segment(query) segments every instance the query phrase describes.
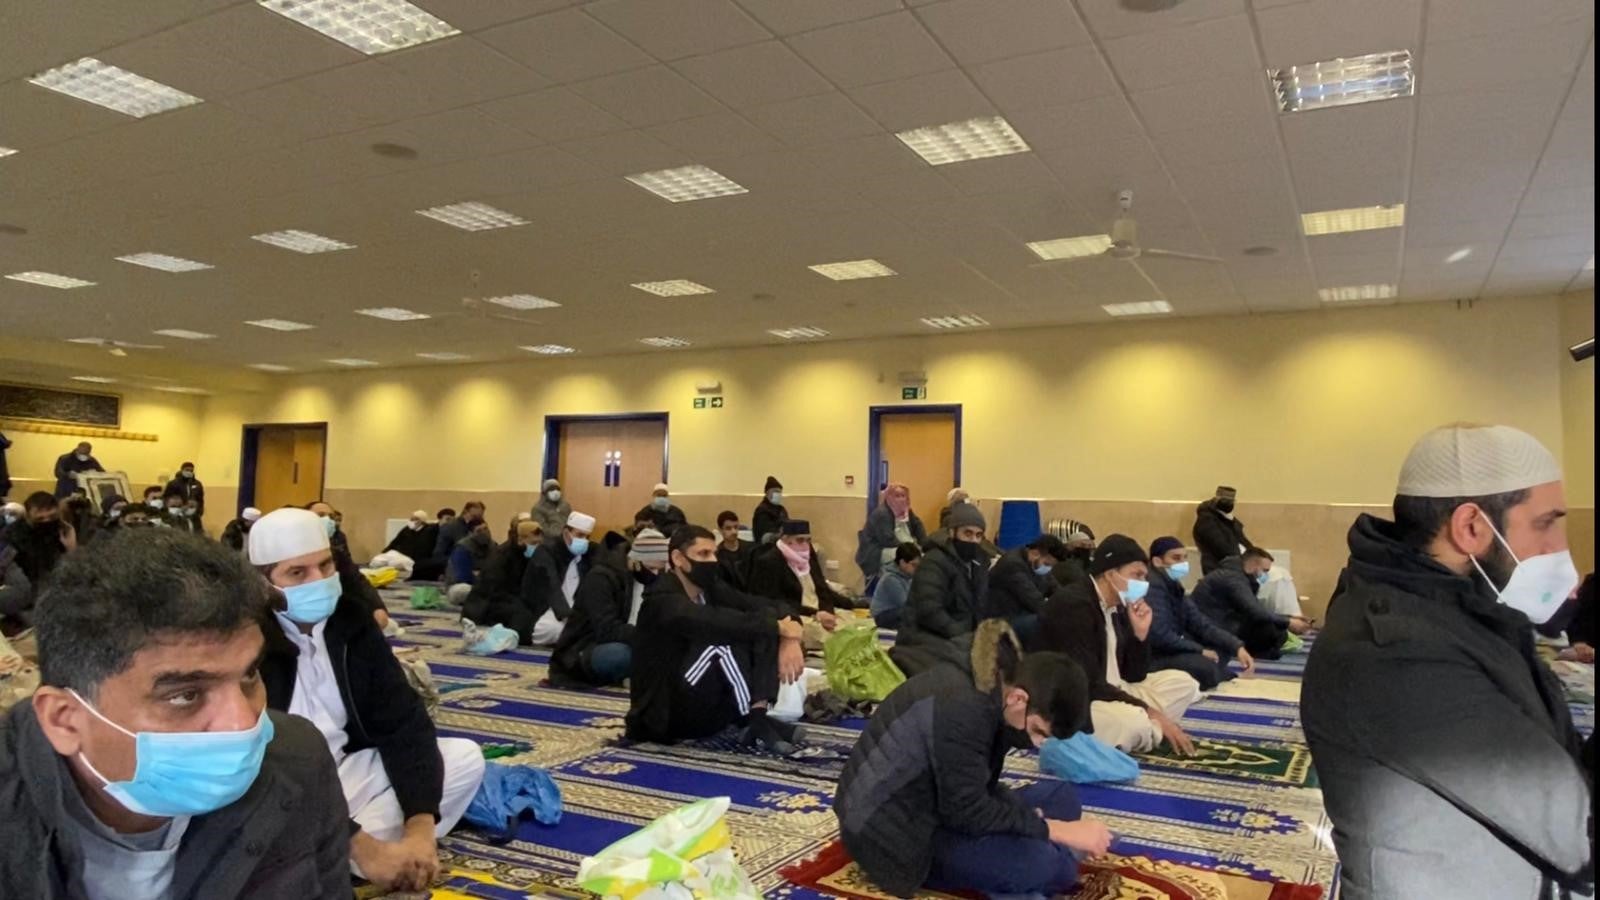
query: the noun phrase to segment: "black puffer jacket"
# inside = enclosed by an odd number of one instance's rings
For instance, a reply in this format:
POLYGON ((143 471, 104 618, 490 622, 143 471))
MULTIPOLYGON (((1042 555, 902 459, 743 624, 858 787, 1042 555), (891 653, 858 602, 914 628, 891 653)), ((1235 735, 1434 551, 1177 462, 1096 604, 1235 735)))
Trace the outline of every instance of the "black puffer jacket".
POLYGON ((1224 560, 1197 584, 1191 596, 1196 607, 1210 620, 1234 635, 1239 635, 1246 626, 1255 622, 1269 622, 1280 627, 1287 627, 1288 616, 1274 612, 1258 599, 1259 584, 1243 571, 1241 558, 1235 555, 1224 560))
POLYGON ((1239 546, 1249 549, 1255 546, 1246 536, 1243 523, 1236 518, 1230 518, 1217 509, 1215 498, 1199 503, 1196 510, 1196 521, 1191 534, 1201 554, 1202 574, 1208 573, 1219 566, 1224 559, 1242 554, 1239 546))
POLYGON ((1023 547, 1004 553, 990 570, 987 599, 982 614, 983 618, 998 617, 1006 618, 1043 612, 1048 595, 1055 591, 1055 582, 1047 576, 1037 575, 1027 559, 1027 548, 1023 547))
POLYGON ((971 562, 964 561, 956 552, 949 532, 940 532, 930 538, 921 563, 912 581, 900 634, 903 640, 908 631, 948 639, 974 630, 979 620, 988 589, 988 560, 981 557, 971 562))
POLYGON ((1306 667, 1301 710, 1343 869, 1341 895, 1349 900, 1454 897, 1530 900, 1551 897, 1594 880, 1592 786, 1579 761, 1581 746, 1560 684, 1534 652, 1532 627, 1524 615, 1500 604, 1479 575, 1458 575, 1400 541, 1393 523, 1362 514, 1349 531, 1350 559, 1306 667))
POLYGON ((829 587, 822 571, 823 567, 814 549, 810 553, 810 570, 808 576, 812 581, 818 604, 816 609, 806 607, 803 602, 803 586, 780 550, 773 546, 766 552, 755 554, 750 558, 748 578, 744 588, 748 593, 782 602, 792 616, 813 615, 819 610, 832 611, 837 607, 849 606, 829 587))
POLYGON ((608 552, 600 553, 581 579, 575 595, 572 612, 552 653, 549 672, 553 681, 583 680, 582 656, 601 643, 631 643, 635 627, 628 622, 632 604, 634 578, 629 570, 624 546, 608 552))

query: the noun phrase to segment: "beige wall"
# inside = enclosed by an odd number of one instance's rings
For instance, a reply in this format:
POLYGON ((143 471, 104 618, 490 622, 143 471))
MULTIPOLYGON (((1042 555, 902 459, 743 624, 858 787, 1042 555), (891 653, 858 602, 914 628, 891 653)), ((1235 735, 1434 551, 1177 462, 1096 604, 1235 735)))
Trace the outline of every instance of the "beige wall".
MULTIPOLYGON (((202 398, 178 394, 95 386, 94 393, 118 393, 122 398, 122 431, 157 435, 156 441, 24 431, 1 427, 13 444, 6 457, 11 478, 20 483, 49 483, 43 489, 54 489, 53 467, 59 455, 71 451, 80 440, 90 440, 96 458, 110 471, 125 471, 129 476, 135 493, 154 483, 166 484, 184 461, 196 461, 202 424, 202 398)), ((21 495, 21 487, 13 487, 13 495, 21 495)))

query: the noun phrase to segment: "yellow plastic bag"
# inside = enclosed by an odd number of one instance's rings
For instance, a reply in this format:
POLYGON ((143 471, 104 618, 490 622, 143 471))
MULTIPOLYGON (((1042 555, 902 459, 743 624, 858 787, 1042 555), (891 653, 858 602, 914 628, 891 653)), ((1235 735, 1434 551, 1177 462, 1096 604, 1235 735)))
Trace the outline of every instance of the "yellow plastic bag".
POLYGON ((400 573, 392 567, 382 567, 375 569, 363 569, 362 573, 373 588, 382 588, 396 581, 400 573))
POLYGON ((626 900, 688 900, 713 897, 717 900, 752 900, 761 896, 735 858, 724 816, 731 802, 729 797, 704 799, 673 810, 580 863, 577 880, 581 887, 605 897, 626 900))

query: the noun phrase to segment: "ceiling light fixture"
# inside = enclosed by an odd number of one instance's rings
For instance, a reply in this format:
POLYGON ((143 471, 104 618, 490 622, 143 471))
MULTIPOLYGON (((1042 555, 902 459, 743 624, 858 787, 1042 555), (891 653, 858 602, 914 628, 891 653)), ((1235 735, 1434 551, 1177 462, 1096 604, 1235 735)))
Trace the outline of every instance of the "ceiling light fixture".
POLYGON ((460 229, 474 232, 529 224, 529 220, 480 202, 463 202, 416 211, 418 214, 460 229))
POLYGON ((209 391, 201 388, 175 385, 159 385, 154 387, 154 390, 169 393, 189 395, 210 395, 209 391))
POLYGON ((151 252, 144 252, 130 255, 116 257, 117 260, 128 263, 169 272, 183 272, 204 270, 215 268, 211 265, 170 255, 151 252))
POLYGON ((653 347, 662 348, 682 348, 690 346, 690 342, 686 340, 674 337, 666 336, 651 337, 641 338, 639 342, 653 347))
POLYGON ((78 376, 72 376, 71 380, 82 382, 100 384, 110 384, 117 383, 117 379, 103 376, 80 375, 78 376))
POLYGON ((454 352, 420 352, 414 355, 420 358, 441 361, 462 361, 471 359, 470 355, 454 352))
POLYGON ((0 157, 4 157, 16 154, 18 151, 12 148, 0 146, 0 157))
POLYGON ((748 193, 748 189, 704 165, 690 165, 682 167, 641 173, 626 176, 627 180, 646 190, 671 202, 678 203, 748 193))
POLYGON ((819 328, 804 326, 785 328, 769 329, 767 333, 787 340, 823 338, 829 336, 829 332, 819 328))
POLYGON ((1078 258, 1096 256, 1108 250, 1112 244, 1111 236, 1104 234, 1095 234, 1031 242, 1027 243, 1027 247, 1043 260, 1052 260, 1078 258))
POLYGON ((200 98, 112 65, 108 65, 89 56, 46 71, 28 79, 32 84, 137 118, 203 102, 200 98))
POLYGON ((557 308, 561 306, 559 302, 528 294, 516 294, 503 296, 486 298, 485 302, 516 310, 530 310, 552 308, 557 308))
POLYGON ((89 281, 52 273, 37 271, 27 271, 4 275, 7 279, 62 289, 69 289, 95 285, 95 282, 89 281))
POLYGON ((309 324, 280 319, 247 320, 245 324, 257 327, 284 332, 312 330, 315 326, 309 324))
POLYGON ((372 367, 380 364, 375 361, 357 358, 337 358, 325 360, 326 362, 337 365, 354 368, 363 367, 372 367))
POLYGON ((1167 301, 1161 300, 1156 301, 1134 302, 1115 304, 1101 305, 1104 311, 1114 317, 1168 314, 1172 312, 1173 308, 1167 301))
POLYGON ((1268 70, 1281 112, 1307 111, 1412 96, 1415 84, 1411 53, 1406 50, 1396 50, 1268 70))
POLYGON ((979 316, 967 314, 962 315, 922 318, 921 323, 930 327, 941 329, 953 329, 983 327, 990 325, 988 321, 979 316))
POLYGON ((577 353, 576 349, 564 345, 556 344, 542 344, 544 345, 526 346, 522 346, 518 349, 545 355, 563 355, 577 353))
POLYGON ((424 320, 432 318, 430 315, 401 308, 389 307, 356 310, 355 312, 362 315, 385 320, 399 322, 424 320))
POLYGON ((1305 235, 1314 236, 1354 232, 1404 226, 1405 207, 1403 203, 1396 204, 1323 211, 1301 214, 1302 228, 1305 235))
POLYGON ((1594 270, 1595 264, 1594 256, 1592 255, 1586 262, 1583 267, 1583 271, 1590 271, 1594 270))
POLYGON ((256 364, 250 364, 248 368, 271 373, 284 373, 293 371, 290 367, 277 364, 265 363, 258 363, 256 364))
POLYGON ((305 254, 320 253, 354 248, 355 245, 305 231, 292 229, 253 235, 252 239, 267 244, 305 254))
POLYGON ((972 119, 898 132, 896 136, 929 164, 935 166, 971 160, 1028 152, 1031 148, 1003 117, 981 117, 972 119))
POLYGON ((1468 247, 1463 247, 1452 252, 1446 257, 1445 262, 1449 264, 1457 263, 1471 256, 1474 248, 1468 247))
POLYGON ((404 0, 257 0, 260 6, 323 34, 367 55, 376 55, 460 34, 459 29, 404 0))
POLYGON ((153 333, 164 336, 188 340, 205 340, 214 339, 216 335, 198 332, 185 329, 163 329, 154 331, 153 333))
POLYGON ((834 281, 894 276, 898 273, 875 259, 862 259, 858 260, 811 265, 809 269, 834 281))
POLYGON ((1392 284, 1367 284, 1322 288, 1318 290, 1319 298, 1324 302, 1350 302, 1384 300, 1394 298, 1397 294, 1397 287, 1392 284))
POLYGON ((690 296, 715 293, 713 289, 693 281, 680 279, 663 281, 634 283, 630 286, 636 289, 662 297, 690 296))

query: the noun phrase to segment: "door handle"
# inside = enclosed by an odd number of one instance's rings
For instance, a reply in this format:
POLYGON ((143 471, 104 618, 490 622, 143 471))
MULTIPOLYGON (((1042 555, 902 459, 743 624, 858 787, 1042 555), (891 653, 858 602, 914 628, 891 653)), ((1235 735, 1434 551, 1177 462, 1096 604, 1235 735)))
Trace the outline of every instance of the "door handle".
POLYGON ((878 489, 880 492, 888 486, 889 482, 889 462, 886 458, 880 461, 880 468, 878 489))
POLYGON ((297 485, 299 480, 299 465, 298 461, 292 462, 292 483, 297 485))

